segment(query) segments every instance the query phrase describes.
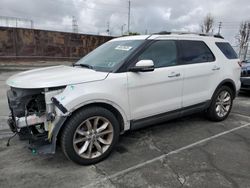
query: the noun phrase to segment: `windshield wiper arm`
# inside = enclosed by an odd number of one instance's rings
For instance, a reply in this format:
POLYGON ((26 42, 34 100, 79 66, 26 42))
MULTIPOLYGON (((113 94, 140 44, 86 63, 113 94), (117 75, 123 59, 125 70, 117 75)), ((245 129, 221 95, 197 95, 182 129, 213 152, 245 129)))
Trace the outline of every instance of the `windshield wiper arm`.
POLYGON ((93 66, 86 64, 74 64, 73 67, 76 66, 84 67, 90 69, 94 69, 93 66))

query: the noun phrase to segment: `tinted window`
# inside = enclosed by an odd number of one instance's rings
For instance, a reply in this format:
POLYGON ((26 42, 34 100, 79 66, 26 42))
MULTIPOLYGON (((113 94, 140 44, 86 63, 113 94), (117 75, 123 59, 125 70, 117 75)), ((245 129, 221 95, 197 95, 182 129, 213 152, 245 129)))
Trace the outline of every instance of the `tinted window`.
POLYGON ((175 41, 171 41, 165 40, 167 41, 157 41, 150 45, 138 58, 138 60, 153 60, 154 64, 156 68, 171 66, 176 65, 176 61, 177 55, 176 45, 175 41))
POLYGON ((182 64, 190 64, 207 62, 211 62, 215 60, 214 56, 210 50, 204 42, 200 41, 190 41, 186 40, 188 41, 180 41, 180 60, 182 64))
POLYGON ((228 59, 237 59, 238 57, 236 53, 229 43, 223 42, 216 42, 217 47, 219 48, 228 59))

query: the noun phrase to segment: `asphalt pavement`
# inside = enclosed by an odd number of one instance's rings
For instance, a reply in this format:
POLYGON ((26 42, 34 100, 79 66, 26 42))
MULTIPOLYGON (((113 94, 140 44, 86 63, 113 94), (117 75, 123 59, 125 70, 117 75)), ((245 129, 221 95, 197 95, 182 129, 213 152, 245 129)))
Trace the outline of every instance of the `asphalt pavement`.
POLYGON ((6 147, 8 133, 4 120, 8 114, 8 109, 5 95, 7 88, 5 85, 6 78, 15 73, 14 71, 8 72, 4 71, 0 73, 0 138, 0 180, 0 187, 73 187, 195 187, 199 188, 204 187, 250 187, 250 93, 241 93, 234 102, 233 110, 226 121, 214 123, 209 121, 201 114, 197 114, 150 127, 136 131, 126 133, 120 137, 120 141, 114 152, 105 160, 95 165, 85 166, 80 166, 66 159, 59 147, 55 155, 33 155, 28 148, 28 143, 19 140, 17 137, 12 140, 10 146, 6 147))

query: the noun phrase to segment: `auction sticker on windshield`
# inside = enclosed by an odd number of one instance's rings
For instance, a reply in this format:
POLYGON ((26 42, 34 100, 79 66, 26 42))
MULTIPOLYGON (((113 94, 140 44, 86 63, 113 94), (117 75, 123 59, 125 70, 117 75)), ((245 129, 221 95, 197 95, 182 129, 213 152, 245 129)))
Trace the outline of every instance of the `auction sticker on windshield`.
POLYGON ((128 51, 132 49, 132 47, 130 46, 125 46, 119 45, 114 49, 119 50, 128 51))

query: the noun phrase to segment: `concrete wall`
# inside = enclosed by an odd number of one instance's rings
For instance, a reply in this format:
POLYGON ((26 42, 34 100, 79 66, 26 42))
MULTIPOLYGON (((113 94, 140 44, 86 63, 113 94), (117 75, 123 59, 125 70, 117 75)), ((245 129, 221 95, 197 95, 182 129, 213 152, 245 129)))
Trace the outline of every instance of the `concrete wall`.
POLYGON ((31 29, 15 28, 0 27, 0 58, 17 57, 22 57, 59 58, 78 58, 83 56, 97 47, 108 40, 112 39, 112 37, 105 36, 91 35, 79 34, 71 33, 40 30, 31 29))

